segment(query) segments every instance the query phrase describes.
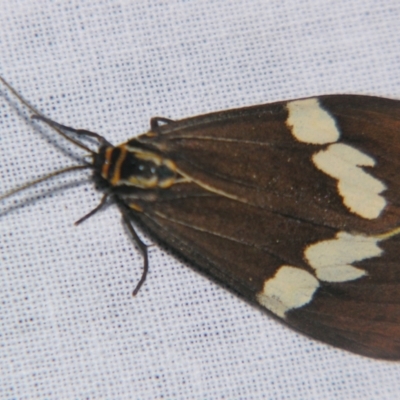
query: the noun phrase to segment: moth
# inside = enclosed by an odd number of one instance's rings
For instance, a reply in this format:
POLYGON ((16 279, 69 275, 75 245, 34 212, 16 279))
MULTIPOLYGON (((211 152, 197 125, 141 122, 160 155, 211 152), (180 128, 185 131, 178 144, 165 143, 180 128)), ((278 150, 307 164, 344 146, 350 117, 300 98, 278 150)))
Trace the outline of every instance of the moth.
MULTIPOLYGON (((0 80, 30 109, 35 119, 44 122, 70 141, 91 153, 91 160, 74 167, 54 172, 50 177, 76 169, 91 168, 96 186, 104 193, 101 203, 78 223, 91 216, 109 202, 115 203, 121 212, 123 221, 144 255, 144 272, 133 294, 135 295, 145 280, 148 268, 147 247, 136 234, 135 227, 140 226, 153 238, 187 260, 196 269, 252 304, 271 314, 295 330, 315 339, 364 356, 392 360, 400 359, 400 100, 356 95, 329 95, 248 107, 198 116, 177 121, 158 117, 152 118, 148 132, 115 146, 97 133, 68 127, 48 119, 27 103, 8 83, 0 80), (96 141, 98 150, 94 151, 82 142, 86 137, 96 141)), ((48 176, 23 187, 43 181, 48 176)))

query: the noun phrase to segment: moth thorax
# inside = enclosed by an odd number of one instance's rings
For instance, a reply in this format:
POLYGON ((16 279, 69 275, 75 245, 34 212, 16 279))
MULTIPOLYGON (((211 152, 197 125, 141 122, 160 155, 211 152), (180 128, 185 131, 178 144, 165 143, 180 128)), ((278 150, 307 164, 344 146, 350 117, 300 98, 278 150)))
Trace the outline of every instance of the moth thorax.
POLYGON ((125 144, 115 147, 109 147, 105 149, 105 153, 104 162, 101 169, 101 176, 109 182, 113 186, 130 186, 145 189, 158 188, 167 188, 174 184, 177 178, 177 174, 175 165, 171 160, 164 158, 158 154, 137 149, 133 149, 125 144))

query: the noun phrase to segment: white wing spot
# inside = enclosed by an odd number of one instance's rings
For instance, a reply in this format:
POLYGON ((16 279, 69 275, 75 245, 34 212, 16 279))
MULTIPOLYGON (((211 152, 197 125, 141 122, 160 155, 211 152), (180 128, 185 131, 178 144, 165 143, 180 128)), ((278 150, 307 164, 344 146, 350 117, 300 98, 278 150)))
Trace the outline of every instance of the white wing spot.
POLYGON ((315 269, 317 278, 322 281, 331 282, 345 282, 354 280, 366 275, 367 271, 350 265, 354 262, 380 256, 384 252, 378 245, 380 239, 376 237, 368 237, 360 235, 354 235, 344 232, 339 232, 334 239, 322 241, 309 245, 304 252, 305 257, 311 267, 315 269))
POLYGON ((340 137, 340 133, 336 125, 335 119, 325 110, 321 107, 317 98, 312 98, 308 99, 287 102, 287 107, 289 114, 286 123, 293 135, 298 141, 313 144, 324 144, 336 142, 340 137))
POLYGON ((309 303, 312 299, 314 294, 319 286, 318 280, 310 273, 302 269, 291 266, 284 265, 279 268, 274 277, 269 279, 264 282, 263 290, 257 294, 257 301, 263 306, 283 319, 287 311, 301 307, 309 303))
POLYGON ((376 164, 374 159, 358 150, 348 145, 337 143, 329 146, 326 150, 322 150, 313 155, 312 159, 316 167, 328 175, 338 180, 338 190, 343 199, 344 204, 348 207, 350 211, 366 219, 373 219, 377 218, 385 207, 387 203, 384 197, 379 194, 386 189, 386 186, 379 180, 366 172, 360 167, 365 166, 373 167, 376 164))

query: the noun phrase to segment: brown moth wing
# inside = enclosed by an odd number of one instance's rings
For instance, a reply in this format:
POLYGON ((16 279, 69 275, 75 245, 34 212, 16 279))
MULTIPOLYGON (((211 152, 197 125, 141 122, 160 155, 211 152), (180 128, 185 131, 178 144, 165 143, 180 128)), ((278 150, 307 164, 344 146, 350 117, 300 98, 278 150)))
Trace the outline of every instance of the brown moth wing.
MULTIPOLYGON (((219 196, 207 197, 203 195, 156 201, 150 205, 141 203, 145 210, 134 215, 153 235, 190 261, 196 268, 249 301, 259 305, 255 296, 262 290, 264 281, 270 279, 282 265, 292 265, 313 272, 304 260, 303 251, 304 247, 323 238, 330 238, 335 235, 331 228, 291 219, 219 196)), ((400 359, 400 273, 398 253, 400 248, 399 237, 395 236, 380 245, 384 250, 384 255, 353 264, 368 271, 368 275, 355 281, 340 283, 329 283, 323 282, 310 303, 301 308, 289 311, 283 321, 312 337, 342 348, 365 355, 378 358, 400 359)))
POLYGON ((161 135, 151 138, 144 136, 135 139, 162 153, 166 157, 172 159, 181 171, 197 182, 253 205, 297 218, 346 230, 354 230, 371 234, 400 226, 400 175, 396 173, 400 168, 400 101, 374 97, 350 95, 332 95, 319 98, 322 106, 335 117, 341 136, 338 142, 354 146, 377 160, 377 164, 373 169, 374 176, 385 182, 387 189, 384 194, 389 203, 379 219, 365 220, 347 210, 337 190, 337 182, 316 168, 312 161, 312 155, 329 145, 303 143, 295 140, 286 122, 288 118, 287 102, 283 102, 215 113, 174 122, 160 127, 161 135))
MULTIPOLYGON (((375 165, 363 167, 362 171, 370 172, 387 187, 383 194, 387 204, 377 218, 362 218, 345 205, 339 192, 337 180, 318 169, 313 162, 313 155, 328 148, 330 144, 303 143, 295 139, 287 122, 288 116, 287 102, 211 114, 171 123, 160 127, 161 134, 154 137, 142 136, 127 143, 140 143, 174 161, 178 169, 191 183, 176 184, 170 189, 157 191, 154 200, 135 201, 144 211, 134 213, 133 218, 147 227, 155 236, 191 261, 196 267, 250 301, 259 304, 257 297, 266 282, 272 279, 280 268, 289 265, 316 275, 305 255, 309 246, 334 239, 340 233, 370 237, 390 232, 400 226, 400 189, 399 164, 400 102, 374 97, 337 95, 318 98, 320 106, 332 115, 340 132, 338 143, 347 145, 373 158, 375 165)), ((362 277, 340 282, 320 280, 318 288, 305 305, 288 310, 280 317, 294 328, 314 338, 357 353, 377 358, 400 359, 400 235, 394 234, 375 243, 381 254, 352 259, 351 265, 365 272, 362 277)), ((129 204, 128 196, 122 199, 129 204)))
MULTIPOLYGON (((224 197, 212 194, 191 184, 180 184, 170 188, 177 196, 162 196, 166 191, 160 191, 158 199, 153 202, 139 201, 135 199, 135 203, 143 210, 135 214, 134 219, 140 221, 164 242, 180 252, 200 266, 207 264, 205 271, 240 295, 253 299, 262 288, 264 281, 274 275, 278 267, 283 264, 294 264, 307 270, 312 271, 303 259, 302 254, 305 245, 324 237, 329 239, 335 232, 330 228, 306 223, 224 197)), ((129 197, 125 197, 125 201, 130 202, 129 197)))

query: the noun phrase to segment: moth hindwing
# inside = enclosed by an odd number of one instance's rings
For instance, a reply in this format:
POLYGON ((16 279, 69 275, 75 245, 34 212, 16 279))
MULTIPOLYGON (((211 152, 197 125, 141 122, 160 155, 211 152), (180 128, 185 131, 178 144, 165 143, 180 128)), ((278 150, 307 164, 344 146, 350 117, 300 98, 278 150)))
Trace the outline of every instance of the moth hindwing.
POLYGON ((48 119, 31 107, 33 114, 65 136, 76 134, 71 140, 83 146, 79 138, 90 136, 98 141, 98 150, 92 152, 92 162, 78 167, 93 169, 93 179, 104 193, 103 201, 88 217, 108 201, 116 202, 123 215, 123 219, 145 256, 145 270, 136 291, 144 281, 148 267, 146 247, 138 238, 132 224, 141 226, 154 238, 188 260, 192 266, 253 304, 269 312, 296 330, 321 341, 365 356, 397 360, 400 355, 400 101, 381 98, 352 95, 330 95, 219 112, 176 121, 153 117, 150 131, 115 147, 98 134, 60 125, 48 119))

